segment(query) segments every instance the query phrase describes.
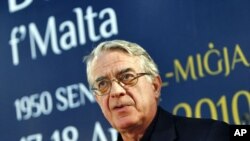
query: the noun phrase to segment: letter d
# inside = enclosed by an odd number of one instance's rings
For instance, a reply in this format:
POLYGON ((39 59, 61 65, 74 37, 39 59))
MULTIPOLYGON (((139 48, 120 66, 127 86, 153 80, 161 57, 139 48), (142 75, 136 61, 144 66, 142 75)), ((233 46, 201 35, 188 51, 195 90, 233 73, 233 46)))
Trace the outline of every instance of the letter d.
POLYGON ((24 1, 18 4, 17 3, 16 1, 18 0, 8 0, 9 10, 10 13, 14 13, 15 12, 23 9, 32 3, 33 0, 22 0, 24 1))

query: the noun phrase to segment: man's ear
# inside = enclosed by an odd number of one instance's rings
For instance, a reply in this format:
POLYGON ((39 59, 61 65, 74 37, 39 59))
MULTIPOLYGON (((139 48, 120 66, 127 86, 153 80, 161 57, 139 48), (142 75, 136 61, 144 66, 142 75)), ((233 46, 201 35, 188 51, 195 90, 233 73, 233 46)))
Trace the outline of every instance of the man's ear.
POLYGON ((154 91, 157 97, 158 98, 159 98, 162 85, 162 81, 160 76, 159 75, 157 76, 153 79, 153 85, 154 91))

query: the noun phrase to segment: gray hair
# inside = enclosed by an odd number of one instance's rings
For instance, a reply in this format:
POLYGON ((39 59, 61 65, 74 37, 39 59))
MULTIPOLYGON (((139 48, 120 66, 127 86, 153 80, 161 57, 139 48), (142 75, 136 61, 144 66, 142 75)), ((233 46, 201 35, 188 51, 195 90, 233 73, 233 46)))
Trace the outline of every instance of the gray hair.
POLYGON ((128 54, 132 56, 136 56, 139 57, 140 63, 140 64, 145 71, 145 72, 153 74, 151 75, 153 76, 157 76, 159 75, 159 71, 156 64, 155 63, 148 53, 139 45, 135 43, 130 42, 123 40, 112 40, 110 41, 106 41, 101 43, 94 48, 90 54, 84 57, 84 63, 85 61, 87 65, 86 68, 88 82, 91 86, 91 66, 93 59, 101 53, 101 52, 106 51, 119 50, 128 54))

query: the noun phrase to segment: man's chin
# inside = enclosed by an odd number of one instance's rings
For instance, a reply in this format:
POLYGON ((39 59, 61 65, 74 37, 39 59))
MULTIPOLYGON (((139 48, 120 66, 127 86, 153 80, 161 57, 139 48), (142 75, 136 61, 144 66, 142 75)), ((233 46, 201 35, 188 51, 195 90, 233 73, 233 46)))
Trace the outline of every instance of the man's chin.
POLYGON ((115 125, 117 129, 117 130, 121 131, 125 131, 130 129, 133 128, 137 123, 138 125, 138 123, 137 119, 133 116, 128 116, 126 117, 122 117, 118 119, 117 120, 115 124, 115 125))

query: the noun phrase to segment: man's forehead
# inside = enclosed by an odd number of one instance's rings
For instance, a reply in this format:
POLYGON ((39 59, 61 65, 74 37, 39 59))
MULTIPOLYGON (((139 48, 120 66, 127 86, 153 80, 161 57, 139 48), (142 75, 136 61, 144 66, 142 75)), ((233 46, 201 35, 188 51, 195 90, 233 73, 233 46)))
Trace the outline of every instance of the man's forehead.
POLYGON ((138 66, 139 58, 137 56, 133 56, 120 52, 105 52, 97 56, 93 59, 92 66, 92 70, 94 71, 103 70, 107 70, 111 69, 114 70, 114 69, 120 71, 118 70, 124 69, 124 67, 128 68, 129 67, 136 67, 138 66))
POLYGON ((116 76, 127 72, 136 72, 136 69, 131 67, 126 67, 128 68, 124 68, 118 69, 112 72, 112 74, 116 76))
POLYGON ((100 74, 97 76, 96 77, 98 78, 95 78, 95 81, 101 79, 111 77, 115 77, 127 72, 135 72, 137 71, 133 68, 127 67, 129 68, 125 68, 114 70, 111 72, 104 73, 100 74))
POLYGON ((132 56, 123 52, 115 51, 106 51, 108 52, 103 52, 99 55, 94 58, 91 66, 91 70, 92 80, 96 80, 99 77, 114 77, 119 73, 125 70, 136 71, 134 72, 141 71, 141 68, 139 64, 139 60, 138 56, 132 56))

